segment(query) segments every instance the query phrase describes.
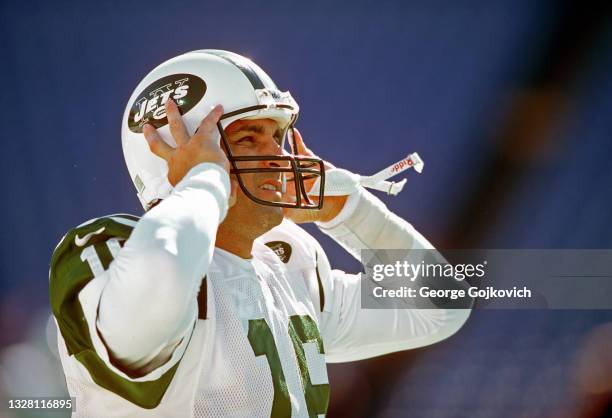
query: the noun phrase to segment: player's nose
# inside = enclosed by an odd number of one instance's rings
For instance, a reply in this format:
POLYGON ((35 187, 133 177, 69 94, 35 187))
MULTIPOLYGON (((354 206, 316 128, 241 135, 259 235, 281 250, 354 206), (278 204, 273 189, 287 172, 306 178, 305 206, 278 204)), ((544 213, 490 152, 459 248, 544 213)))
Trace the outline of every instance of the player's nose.
MULTIPOLYGON (((291 162, 287 159, 281 159, 277 160, 275 159, 266 160, 262 161, 265 167, 270 168, 291 168, 291 162)), ((290 154, 282 148, 277 147, 277 152, 268 155, 281 156, 289 156, 290 154)))

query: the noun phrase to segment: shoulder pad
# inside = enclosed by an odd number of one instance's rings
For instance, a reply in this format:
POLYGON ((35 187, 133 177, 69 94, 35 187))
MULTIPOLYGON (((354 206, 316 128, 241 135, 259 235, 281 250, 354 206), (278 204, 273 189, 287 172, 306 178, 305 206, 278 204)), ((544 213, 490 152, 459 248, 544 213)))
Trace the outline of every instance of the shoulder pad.
POLYGON ((301 270, 306 276, 307 286, 311 292, 314 301, 318 299, 320 310, 323 311, 325 304, 325 293, 330 292, 329 278, 332 271, 324 251, 314 237, 301 227, 286 218, 281 224, 257 239, 260 242, 269 247, 286 266, 288 270, 301 270))
POLYGON ((316 251, 318 244, 314 238, 309 233, 299 226, 288 220, 284 220, 281 224, 265 234, 258 238, 258 240, 273 250, 280 259, 285 264, 289 263, 297 268, 305 268, 311 265, 316 255, 316 251))

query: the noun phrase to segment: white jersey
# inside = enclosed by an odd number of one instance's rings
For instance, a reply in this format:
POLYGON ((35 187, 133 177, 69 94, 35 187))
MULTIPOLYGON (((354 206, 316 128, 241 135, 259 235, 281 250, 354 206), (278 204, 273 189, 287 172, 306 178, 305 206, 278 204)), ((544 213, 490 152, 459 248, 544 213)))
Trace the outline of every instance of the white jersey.
MULTIPOLYGON (((425 345, 444 339, 456 331, 468 317, 465 311, 426 310, 422 311, 362 310, 359 305, 359 277, 332 270, 319 244, 300 227, 287 220, 255 241, 251 259, 246 260, 218 248, 213 250, 204 278, 198 281, 193 302, 195 310, 174 343, 162 346, 139 368, 126 368, 107 347, 113 337, 99 317, 101 301, 110 281, 119 279, 109 273, 113 264, 127 246, 133 229, 143 221, 128 215, 115 215, 91 221, 69 232, 56 248, 51 265, 51 303, 58 327, 59 349, 69 391, 76 400, 76 417, 317 417, 326 414, 330 394, 325 361, 348 361, 425 345)), ((144 310, 157 309, 164 314, 165 304, 152 308, 143 293, 143 299, 133 301, 144 310)), ((341 225, 339 243, 348 245, 346 228, 352 228, 348 220, 341 225)), ((140 335, 127 318, 118 318, 125 321, 128 337, 140 335)), ((359 201, 364 197, 352 199, 351 206, 373 206, 359 201)))

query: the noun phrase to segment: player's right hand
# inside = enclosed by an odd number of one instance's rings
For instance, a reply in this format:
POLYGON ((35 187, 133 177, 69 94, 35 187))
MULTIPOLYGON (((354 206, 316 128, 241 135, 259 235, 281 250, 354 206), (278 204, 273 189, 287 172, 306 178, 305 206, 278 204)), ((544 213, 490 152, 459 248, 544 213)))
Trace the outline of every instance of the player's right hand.
POLYGON ((224 112, 221 105, 215 106, 200 124, 194 135, 190 136, 184 123, 178 107, 174 101, 170 99, 165 104, 170 131, 177 145, 175 149, 167 144, 156 129, 150 124, 143 125, 143 132, 150 149, 153 153, 166 161, 168 165, 168 179, 173 187, 195 166, 203 162, 215 163, 222 167, 229 173, 230 165, 225 154, 215 139, 217 135, 217 123, 224 112))

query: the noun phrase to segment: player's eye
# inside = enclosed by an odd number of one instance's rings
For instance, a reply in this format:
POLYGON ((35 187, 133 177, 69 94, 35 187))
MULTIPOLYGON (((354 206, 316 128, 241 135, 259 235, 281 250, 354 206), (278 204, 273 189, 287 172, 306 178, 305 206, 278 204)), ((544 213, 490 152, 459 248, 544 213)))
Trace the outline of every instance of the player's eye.
POLYGON ((233 142, 235 144, 243 146, 249 146, 255 143, 255 138, 252 136, 246 136, 240 138, 233 142))

